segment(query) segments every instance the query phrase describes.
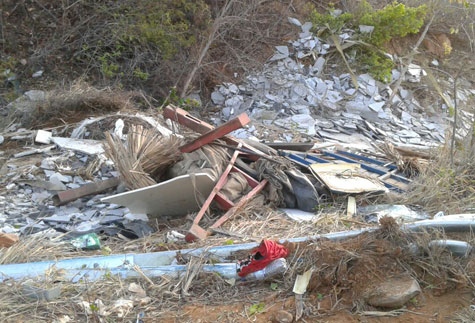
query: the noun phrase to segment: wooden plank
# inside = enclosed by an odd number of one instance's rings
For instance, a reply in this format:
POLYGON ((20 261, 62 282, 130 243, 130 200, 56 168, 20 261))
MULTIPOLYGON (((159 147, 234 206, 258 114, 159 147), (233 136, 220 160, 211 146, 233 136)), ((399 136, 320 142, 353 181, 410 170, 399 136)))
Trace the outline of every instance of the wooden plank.
MULTIPOLYGON (((179 108, 169 105, 163 109, 163 114, 164 118, 170 119, 195 131, 199 133, 204 134, 214 129, 213 126, 193 116, 183 109, 179 108)), ((235 138, 229 135, 226 135, 221 138, 229 144, 236 146, 240 144, 247 149, 257 153, 262 154, 262 152, 247 144, 242 142, 235 138)))
POLYGON ((120 182, 119 178, 113 178, 106 180, 87 184, 75 189, 72 189, 60 192, 53 196, 53 202, 57 205, 63 205, 67 203, 78 199, 79 198, 93 194, 96 194, 117 186, 120 182))
POLYGON ((191 152, 215 140, 220 138, 229 133, 233 131, 241 128, 250 122, 248 115, 244 113, 237 117, 214 129, 209 131, 203 135, 199 137, 193 141, 180 147, 180 150, 185 153, 191 152))

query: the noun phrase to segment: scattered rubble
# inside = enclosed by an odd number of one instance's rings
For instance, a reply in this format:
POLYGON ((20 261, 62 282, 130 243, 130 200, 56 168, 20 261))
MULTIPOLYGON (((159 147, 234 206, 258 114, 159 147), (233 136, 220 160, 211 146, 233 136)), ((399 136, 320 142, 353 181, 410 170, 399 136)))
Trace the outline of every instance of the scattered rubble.
MULTIPOLYGON (((299 38, 279 47, 261 71, 248 75, 242 84, 225 83, 217 88, 210 96, 218 111, 210 118, 216 127, 173 105, 163 108, 163 116, 149 116, 118 113, 86 119, 77 123, 35 130, 23 129, 21 123, 11 123, 0 137, 2 147, 17 143, 0 155, 0 249, 0 280, 1 284, 22 281, 24 296, 48 302, 61 298, 67 291, 55 286, 38 286, 24 283, 26 279, 44 280, 58 270, 61 282, 80 284, 86 281, 94 284, 110 279, 128 280, 121 298, 105 302, 97 298, 75 298, 74 306, 87 316, 129 318, 140 320, 135 308, 155 303, 151 293, 165 286, 161 297, 180 297, 185 300, 198 290, 209 287, 206 274, 224 284, 219 287, 222 293, 235 292, 268 281, 280 281, 283 290, 293 291, 295 316, 281 309, 272 318, 277 322, 297 321, 313 308, 321 315, 324 297, 346 300, 332 304, 330 311, 364 299, 369 307, 400 308, 423 291, 419 285, 420 277, 401 276, 412 266, 425 269, 424 275, 434 275, 425 267, 427 260, 444 262, 442 267, 433 262, 434 272, 445 274, 443 284, 468 284, 473 274, 470 262, 472 242, 437 237, 436 230, 463 235, 475 228, 473 214, 450 216, 439 214, 433 218, 422 209, 411 205, 381 204, 409 191, 413 178, 430 168, 431 156, 427 149, 444 144, 448 115, 429 115, 408 89, 401 88, 391 101, 391 85, 378 82, 368 74, 341 74, 335 66, 326 66, 334 46, 311 33, 312 24, 289 17, 289 22, 300 29, 299 38), (69 250, 94 257, 51 257, 41 262, 25 259, 24 263, 9 263, 1 257, 27 239, 40 236, 49 244, 58 244, 69 250), (309 227, 311 231, 279 232, 279 241, 268 239, 271 227, 293 222, 297 228, 309 227), (115 238, 123 245, 136 239, 144 252, 113 251, 109 246, 115 238), (224 236, 239 241, 227 240, 224 246, 212 247, 210 239, 224 236), (259 228, 259 236, 248 235, 245 229, 259 228), (332 219, 324 209, 336 206, 332 219), (353 226, 351 231, 333 232, 353 226), (430 228, 428 236, 419 233, 430 228), (239 221, 246 216, 249 222, 239 221)), ((27 92, 5 109, 26 112, 46 99, 46 93, 32 90, 27 92)), ((420 66, 411 63, 406 76, 394 69, 393 81, 401 78, 418 84, 427 72, 420 66)), ((338 38, 344 44, 352 39, 355 31, 345 29, 338 38)), ((473 122, 473 114, 462 112, 462 123, 473 122)), ((460 101, 466 101, 471 92, 460 90, 460 101)), ((374 27, 360 25, 359 32, 370 33, 374 27)), ((462 127, 457 136, 467 134, 470 129, 462 127)), ((44 71, 37 71, 33 77, 41 77, 44 71)))

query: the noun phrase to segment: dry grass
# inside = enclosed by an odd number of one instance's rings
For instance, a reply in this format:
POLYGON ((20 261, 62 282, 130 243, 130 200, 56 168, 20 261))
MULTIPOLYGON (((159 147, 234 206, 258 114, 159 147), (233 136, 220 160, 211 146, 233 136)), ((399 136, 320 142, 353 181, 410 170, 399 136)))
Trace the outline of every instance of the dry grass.
MULTIPOLYGON (((61 297, 53 301, 33 301, 25 298, 22 289, 22 282, 6 281, 0 284, 0 316, 8 321, 52 321, 67 316, 73 321, 136 320, 138 315, 145 313, 144 319, 166 318, 192 304, 220 305, 246 302, 251 303, 261 303, 269 297, 275 302, 290 297, 295 277, 313 266, 316 279, 312 279, 306 304, 309 316, 329 315, 332 311, 318 309, 312 302, 312 295, 318 292, 335 301, 340 298, 344 304, 359 300, 364 290, 370 282, 382 280, 390 274, 409 272, 426 288, 443 293, 455 288, 473 287, 475 273, 472 258, 456 258, 441 249, 428 248, 429 240, 448 237, 439 232, 408 234, 400 231, 394 221, 388 220, 380 230, 340 242, 320 240, 297 244, 287 244, 291 251, 288 258, 289 269, 283 278, 277 278, 273 280, 278 285, 278 292, 270 288, 269 282, 231 285, 218 275, 201 273, 200 269, 204 263, 213 263, 212 257, 205 253, 200 257, 192 257, 186 263, 188 267, 185 275, 179 278, 168 277, 131 279, 123 280, 115 276, 106 276, 103 280, 92 282, 84 280, 74 284, 61 279, 61 273, 55 273, 54 279, 47 280, 42 284, 37 280, 34 285, 46 287, 59 286, 62 292, 61 297), (114 306, 116 300, 130 300, 135 304, 120 317, 114 306), (411 243, 417 243, 424 252, 416 257, 402 251, 411 243), (146 296, 139 296, 128 289, 133 281, 146 291, 146 296)), ((116 254, 120 251, 133 252, 149 252, 163 244, 172 249, 205 245, 224 244, 230 237, 214 237, 205 243, 175 245, 166 243, 164 230, 150 237, 127 242, 116 238, 105 242, 116 254)), ((31 248, 41 242, 37 240, 33 242, 20 241, 19 245, 9 254, 32 252, 32 257, 25 259, 11 256, 2 258, 2 263, 21 260, 31 261, 48 258, 55 258, 53 254, 66 256, 66 249, 31 248)), ((267 225, 276 220, 274 213, 260 222, 267 225)), ((295 224, 286 228, 297 234, 301 233, 295 224)), ((235 219, 250 224, 249 216, 235 219)), ((474 238, 470 235, 464 238, 473 244, 474 238)), ((366 310, 370 308, 360 304, 357 310, 366 310)), ((241 258, 237 253, 230 261, 241 258)), ((254 226, 256 238, 260 229, 254 226)))
POLYGON ((452 323, 470 323, 475 322, 475 309, 472 304, 472 306, 458 312, 453 315, 450 321, 452 323))
POLYGON ((15 110, 9 112, 8 121, 20 122, 23 127, 28 128, 33 128, 41 125, 45 123, 57 125, 63 119, 74 118, 78 116, 86 116, 98 112, 105 113, 122 110, 131 110, 136 108, 131 100, 139 94, 135 92, 129 92, 107 88, 99 89, 92 87, 85 83, 81 82, 76 82, 68 89, 60 89, 46 92, 44 101, 27 101, 17 105, 15 110))
POLYGON ((106 154, 114 163, 120 173, 122 181, 126 184, 129 189, 136 189, 146 187, 160 182, 164 172, 181 158, 182 154, 179 148, 182 144, 182 140, 176 136, 164 137, 157 131, 153 129, 148 129, 141 126, 132 126, 128 134, 126 146, 123 144, 121 139, 106 132, 107 145, 105 147, 106 154))
POLYGON ((434 214, 439 211, 443 211, 447 214, 466 213, 472 213, 475 206, 475 146, 471 145, 469 140, 467 140, 468 145, 456 149, 453 168, 451 165, 451 158, 450 145, 447 144, 439 149, 436 159, 430 161, 430 166, 416 178, 412 184, 410 189, 402 198, 399 202, 405 204, 418 204, 424 207, 427 212, 434 214))
POLYGON ((0 265, 16 263, 23 263, 62 259, 68 259, 77 257, 88 256, 90 253, 73 248, 69 243, 61 241, 57 238, 50 239, 44 235, 38 234, 40 235, 34 235, 22 237, 19 242, 8 248, 0 249, 0 265))

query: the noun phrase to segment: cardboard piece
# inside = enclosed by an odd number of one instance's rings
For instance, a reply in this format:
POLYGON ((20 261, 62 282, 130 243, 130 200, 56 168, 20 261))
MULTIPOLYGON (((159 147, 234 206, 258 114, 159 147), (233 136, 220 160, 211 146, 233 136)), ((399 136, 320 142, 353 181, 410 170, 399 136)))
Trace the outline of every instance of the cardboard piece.
POLYGON ((376 192, 388 192, 388 190, 379 180, 358 172, 360 165, 358 164, 342 163, 340 164, 313 164, 310 166, 312 170, 322 182, 325 185, 334 193, 352 194, 376 192))
POLYGON ((101 199, 101 201, 116 204, 127 207, 131 213, 140 214, 146 214, 151 217, 172 216, 174 217, 185 216, 189 213, 199 211, 200 208, 199 197, 206 198, 211 192, 214 186, 214 182, 211 176, 205 173, 190 174, 182 175, 161 183, 147 187, 122 193, 101 199))

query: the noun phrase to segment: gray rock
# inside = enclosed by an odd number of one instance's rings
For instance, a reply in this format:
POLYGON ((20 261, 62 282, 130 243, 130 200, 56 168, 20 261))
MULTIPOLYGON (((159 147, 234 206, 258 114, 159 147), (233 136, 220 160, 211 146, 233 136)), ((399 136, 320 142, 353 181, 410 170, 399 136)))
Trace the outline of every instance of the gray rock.
POLYGON ((415 279, 409 276, 405 276, 403 277, 389 278, 389 279, 365 292, 365 298, 368 303, 369 304, 376 307, 393 308, 397 308, 401 307, 411 299, 419 294, 421 291, 419 284, 415 279))
POLYGON ((40 101, 45 100, 45 92, 40 90, 31 90, 24 93, 24 94, 29 100, 34 101, 40 101))
POLYGON ((32 74, 32 78, 38 78, 42 76, 44 72, 43 70, 40 70, 32 74))
POLYGON ((70 176, 65 176, 59 173, 55 173, 51 175, 50 174, 49 178, 51 182, 56 182, 54 183, 60 182, 67 183, 71 182, 71 180, 70 176))
POLYGON ((289 55, 289 50, 287 46, 276 46, 277 51, 281 54, 286 56, 287 58, 289 55))
POLYGON ((31 198, 35 203, 39 203, 43 202, 43 201, 51 196, 51 194, 47 191, 43 191, 39 193, 33 193, 31 197, 31 198))
POLYGON ((235 94, 239 93, 239 88, 234 84, 230 84, 228 88, 231 93, 235 94))
POLYGON ((278 310, 274 315, 274 321, 278 323, 291 323, 293 320, 293 315, 290 313, 284 310, 278 310))
POLYGON ((374 111, 380 113, 378 112, 382 111, 382 109, 385 104, 385 102, 374 102, 376 103, 369 104, 369 108, 370 108, 374 111))
POLYGON ((310 31, 310 30, 313 26, 314 25, 310 22, 305 22, 301 27, 303 33, 306 33, 310 31))
POLYGON ((1 134, 0 137, 0 145, 4 142, 4 138, 1 134))

